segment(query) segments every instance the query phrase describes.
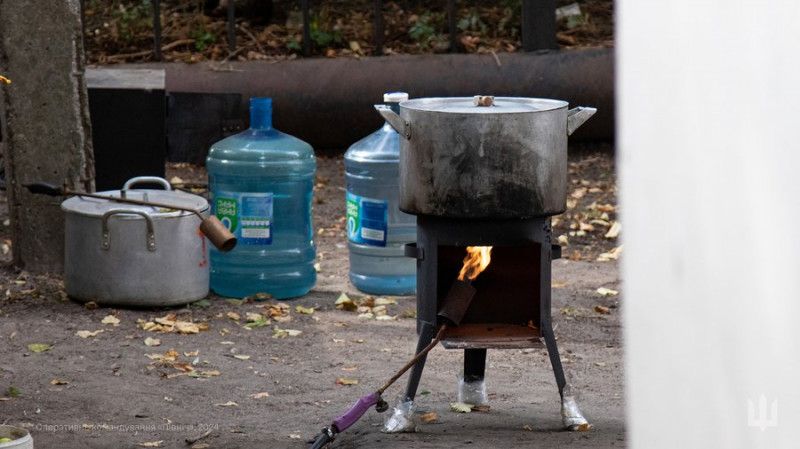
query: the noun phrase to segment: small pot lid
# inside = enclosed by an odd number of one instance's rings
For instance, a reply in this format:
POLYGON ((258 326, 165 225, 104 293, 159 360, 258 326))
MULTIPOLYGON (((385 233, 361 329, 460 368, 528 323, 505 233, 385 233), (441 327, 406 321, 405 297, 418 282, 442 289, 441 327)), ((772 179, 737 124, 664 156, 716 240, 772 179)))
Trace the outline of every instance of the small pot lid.
MULTIPOLYGON (((178 217, 192 212, 156 206, 148 206, 119 202, 111 200, 87 197, 77 195, 67 199, 61 203, 62 210, 88 216, 101 217, 108 211, 113 209, 120 210, 133 210, 146 212, 154 218, 178 217)), ((209 209, 208 201, 202 197, 181 191, 173 190, 143 189, 127 189, 124 196, 130 199, 153 202, 193 210, 201 213, 209 209)), ((121 190, 113 190, 93 193, 98 195, 121 198, 121 190)), ((138 214, 132 218, 139 218, 138 214)))
POLYGON ((476 96, 470 97, 420 98, 400 102, 400 108, 418 111, 466 114, 497 114, 538 112, 554 110, 567 107, 568 103, 562 100, 544 99, 540 98, 508 97, 476 96))

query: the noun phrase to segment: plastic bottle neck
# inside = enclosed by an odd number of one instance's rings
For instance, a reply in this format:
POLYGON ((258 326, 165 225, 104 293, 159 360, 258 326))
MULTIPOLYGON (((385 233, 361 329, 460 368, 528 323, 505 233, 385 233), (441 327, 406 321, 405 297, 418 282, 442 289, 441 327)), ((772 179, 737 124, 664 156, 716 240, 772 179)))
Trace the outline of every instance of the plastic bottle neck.
POLYGON ((399 115, 400 112, 400 106, 399 102, 385 102, 384 105, 389 107, 392 111, 399 115))
POLYGON ((250 128, 254 130, 267 130, 272 128, 272 102, 271 98, 251 98, 250 103, 250 128))

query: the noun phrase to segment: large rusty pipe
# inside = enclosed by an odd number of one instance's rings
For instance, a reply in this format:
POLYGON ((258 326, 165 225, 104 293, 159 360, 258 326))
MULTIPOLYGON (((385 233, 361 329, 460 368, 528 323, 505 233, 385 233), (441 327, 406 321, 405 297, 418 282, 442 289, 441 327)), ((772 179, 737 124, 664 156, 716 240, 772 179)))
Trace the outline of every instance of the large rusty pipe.
MULTIPOLYGON (((166 88, 168 92, 241 93, 245 99, 255 96, 273 97, 275 128, 310 142, 316 149, 344 149, 378 127, 382 121, 372 106, 381 101, 384 92, 405 91, 413 98, 426 97, 488 95, 550 98, 567 100, 570 104, 597 107, 597 115, 573 135, 569 140, 612 140, 614 135, 614 49, 592 49, 538 53, 458 54, 352 58, 319 58, 277 62, 263 61, 233 62, 217 68, 213 62, 190 65, 173 63, 167 64, 138 64, 136 68, 158 68, 166 70, 166 88)), ((247 117, 247 111, 243 109, 241 117, 247 117)))

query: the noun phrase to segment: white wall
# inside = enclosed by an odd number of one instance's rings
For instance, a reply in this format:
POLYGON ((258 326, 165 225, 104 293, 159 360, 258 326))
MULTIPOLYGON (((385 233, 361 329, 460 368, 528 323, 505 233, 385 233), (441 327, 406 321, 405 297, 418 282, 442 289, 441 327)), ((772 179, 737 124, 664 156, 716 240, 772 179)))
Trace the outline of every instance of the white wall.
POLYGON ((629 442, 633 448, 800 448, 800 436, 794 429, 800 415, 800 1, 673 0, 669 1, 617 0, 617 55, 618 159, 625 252, 623 266, 629 442), (763 432, 759 425, 759 399, 763 394, 767 407, 763 432), (754 404, 755 420, 748 420, 748 400, 754 404))

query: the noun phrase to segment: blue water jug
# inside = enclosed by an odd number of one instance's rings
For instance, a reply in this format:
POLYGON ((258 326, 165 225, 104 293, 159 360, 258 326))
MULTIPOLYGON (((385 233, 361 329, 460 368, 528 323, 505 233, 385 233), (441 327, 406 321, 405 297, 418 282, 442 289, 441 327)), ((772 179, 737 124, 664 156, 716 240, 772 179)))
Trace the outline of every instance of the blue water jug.
POLYGON ((248 130, 226 138, 212 145, 206 160, 209 183, 209 198, 213 212, 238 238, 238 245, 227 254, 210 248, 210 288, 218 295, 240 299, 257 293, 267 293, 278 299, 292 298, 306 294, 316 282, 315 261, 316 257, 311 218, 311 203, 316 160, 312 147, 308 143, 272 128, 272 102, 270 98, 250 98, 251 125, 248 130))
MULTIPOLYGON (((387 122, 380 129, 352 145, 345 154, 347 229, 350 267, 349 276, 350 283, 361 291, 374 294, 401 295, 414 294, 416 285, 416 265, 414 259, 404 256, 404 244, 416 241, 416 217, 402 212, 398 209, 398 181, 400 136, 387 122)), ((383 102, 399 114, 399 102, 409 99, 407 93, 386 93, 383 102)))

